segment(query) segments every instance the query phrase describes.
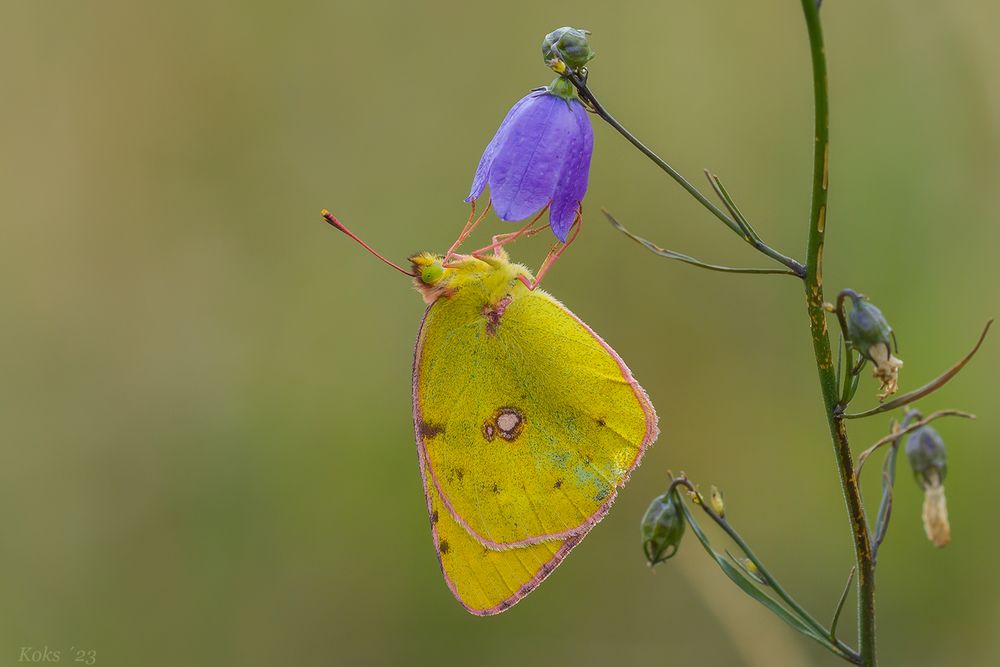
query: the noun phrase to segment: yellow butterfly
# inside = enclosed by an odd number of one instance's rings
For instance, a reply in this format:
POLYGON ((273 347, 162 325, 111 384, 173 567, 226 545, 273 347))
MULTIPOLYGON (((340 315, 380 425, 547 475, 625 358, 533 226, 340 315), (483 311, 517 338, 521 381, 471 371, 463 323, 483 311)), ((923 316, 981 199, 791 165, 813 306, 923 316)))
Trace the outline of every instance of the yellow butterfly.
MULTIPOLYGON (((413 414, 418 455, 434 542, 445 581, 459 602, 474 615, 502 613, 538 586, 608 511, 618 492, 658 434, 657 416, 647 396, 619 356, 596 333, 554 298, 537 288, 528 269, 512 262, 499 246, 495 255, 458 255, 446 262, 443 257, 426 253, 411 257, 412 277, 428 305, 417 338, 413 374, 413 414)), ((324 210, 328 222, 360 241, 324 210)))

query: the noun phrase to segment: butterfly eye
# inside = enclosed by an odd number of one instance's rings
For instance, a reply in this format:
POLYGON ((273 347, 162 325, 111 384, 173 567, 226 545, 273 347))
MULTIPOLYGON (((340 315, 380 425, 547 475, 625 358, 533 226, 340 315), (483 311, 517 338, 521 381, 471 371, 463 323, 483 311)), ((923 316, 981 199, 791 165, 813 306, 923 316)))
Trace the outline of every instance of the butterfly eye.
POLYGON ((433 284, 440 280, 443 275, 444 271, 443 267, 439 263, 427 265, 421 269, 421 281, 427 284, 433 284))

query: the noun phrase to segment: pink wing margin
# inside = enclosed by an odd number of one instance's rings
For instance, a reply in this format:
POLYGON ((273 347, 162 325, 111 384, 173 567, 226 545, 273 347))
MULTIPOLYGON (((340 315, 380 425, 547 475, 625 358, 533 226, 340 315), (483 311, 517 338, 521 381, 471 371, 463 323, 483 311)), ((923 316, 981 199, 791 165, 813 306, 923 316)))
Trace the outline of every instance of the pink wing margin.
MULTIPOLYGON (((546 541, 563 540, 584 535, 606 516, 617 497, 618 492, 628 481, 633 471, 638 467, 645 452, 659 435, 658 417, 644 389, 638 384, 627 365, 612 347, 592 329, 561 302, 545 293, 555 304, 571 317, 605 349, 617 363, 624 378, 630 385, 636 398, 643 410, 646 420, 646 430, 636 455, 620 483, 616 485, 603 504, 579 526, 556 533, 546 534, 508 543, 498 543, 476 532, 454 509, 442 488, 430 464, 420 430, 421 416, 418 391, 419 373, 419 362, 422 350, 424 324, 433 304, 426 310, 419 329, 414 355, 413 380, 413 411, 418 457, 421 461, 427 461, 427 469, 443 503, 457 523, 484 546, 493 550, 502 550, 526 546, 546 541)), ((426 476, 425 469, 421 467, 422 478, 426 476)))

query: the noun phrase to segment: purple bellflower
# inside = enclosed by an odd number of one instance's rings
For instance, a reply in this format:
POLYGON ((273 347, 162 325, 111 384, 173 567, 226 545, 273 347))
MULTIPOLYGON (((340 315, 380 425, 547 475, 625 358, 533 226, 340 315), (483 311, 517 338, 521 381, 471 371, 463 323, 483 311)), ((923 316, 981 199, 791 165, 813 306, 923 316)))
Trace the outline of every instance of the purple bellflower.
POLYGON ((531 216, 548 205, 550 225, 555 236, 564 243, 576 217, 587 188, 593 145, 593 131, 586 109, 576 97, 571 83, 559 77, 551 86, 533 91, 516 103, 508 113, 483 153, 466 202, 477 200, 488 183, 492 205, 499 218, 506 221, 519 221, 531 216))

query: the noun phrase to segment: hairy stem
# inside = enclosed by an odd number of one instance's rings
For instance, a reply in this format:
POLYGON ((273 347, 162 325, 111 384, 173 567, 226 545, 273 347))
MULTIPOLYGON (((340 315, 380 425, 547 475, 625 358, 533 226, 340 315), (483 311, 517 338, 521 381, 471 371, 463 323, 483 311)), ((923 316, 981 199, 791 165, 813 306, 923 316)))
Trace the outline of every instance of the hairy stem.
POLYGON ((856 478, 843 415, 839 405, 838 389, 825 313, 822 280, 822 266, 828 194, 829 144, 829 110, 826 61, 819 12, 814 0, 802 0, 809 38, 814 82, 815 124, 814 164, 805 282, 806 301, 814 350, 823 398, 854 541, 858 572, 858 608, 860 665, 871 667, 876 664, 875 619, 875 572, 870 538, 859 486, 856 478))

